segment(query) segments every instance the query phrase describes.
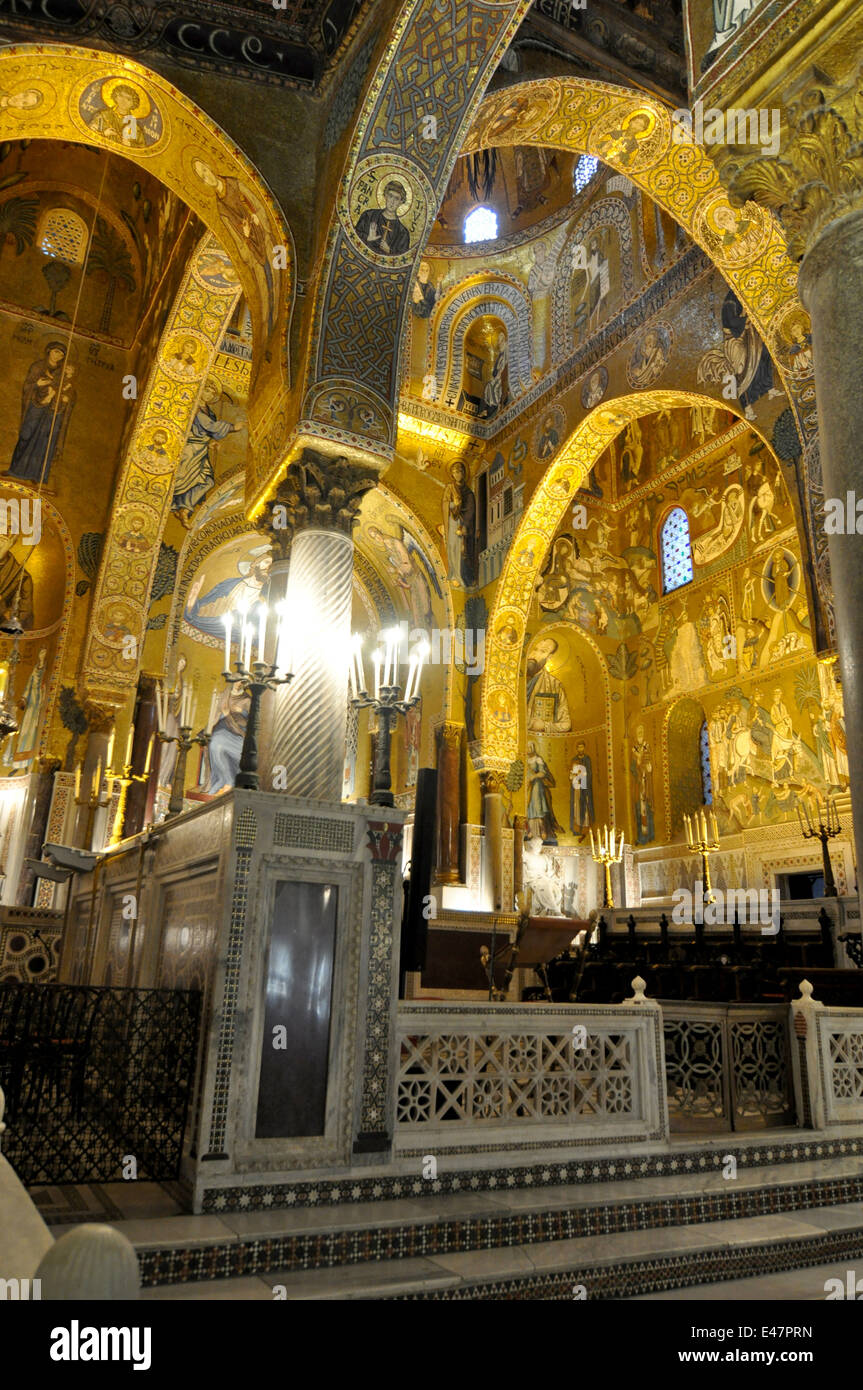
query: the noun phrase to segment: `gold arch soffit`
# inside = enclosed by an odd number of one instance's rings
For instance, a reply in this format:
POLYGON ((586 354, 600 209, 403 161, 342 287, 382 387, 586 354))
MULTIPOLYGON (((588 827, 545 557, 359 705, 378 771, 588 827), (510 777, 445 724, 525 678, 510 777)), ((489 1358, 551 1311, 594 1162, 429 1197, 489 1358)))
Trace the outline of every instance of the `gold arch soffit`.
POLYGON ((198 267, 213 254, 215 240, 208 232, 192 258, 162 334, 156 358, 137 415, 134 429, 115 489, 110 522, 92 604, 88 637, 82 662, 82 685, 88 698, 120 707, 135 684, 144 644, 151 590, 164 529, 171 507, 176 467, 196 412, 201 390, 209 375, 241 291, 240 287, 213 289, 205 286, 198 267))
POLYGON ((483 768, 505 772, 519 756, 521 707, 519 673, 530 608, 543 565, 563 515, 595 462, 629 421, 661 410, 689 406, 717 409, 716 399, 690 392, 669 390, 638 393, 604 403, 588 415, 574 430, 537 485, 510 546, 498 584, 486 642, 486 664, 481 703, 481 755, 483 768))
POLYGON ((797 267, 788 256, 783 232, 773 214, 750 201, 742 208, 733 207, 706 152, 691 136, 673 128, 669 109, 649 96, 585 79, 553 77, 509 86, 483 99, 461 152, 470 153, 495 146, 538 145, 593 155, 622 175, 670 214, 706 253, 733 290, 767 345, 797 416, 799 431, 804 444, 818 432, 813 375, 791 377, 783 363, 779 328, 791 310, 809 320, 797 294, 797 267))
POLYGON ((249 305, 253 325, 254 359, 249 404, 250 466, 258 470, 248 483, 254 492, 256 477, 269 476, 281 463, 289 432, 288 394, 290 389, 289 332, 296 291, 296 257, 291 231, 261 175, 228 136, 199 107, 163 77, 131 59, 74 46, 22 44, 0 49, 0 90, 9 95, 36 93, 17 105, 6 104, 0 112, 0 141, 30 139, 63 140, 95 147, 120 155, 150 172, 181 199, 213 233, 232 260, 249 305), (138 94, 134 126, 123 126, 112 104, 118 81, 138 94), (279 247, 284 248, 285 267, 276 264, 279 247))

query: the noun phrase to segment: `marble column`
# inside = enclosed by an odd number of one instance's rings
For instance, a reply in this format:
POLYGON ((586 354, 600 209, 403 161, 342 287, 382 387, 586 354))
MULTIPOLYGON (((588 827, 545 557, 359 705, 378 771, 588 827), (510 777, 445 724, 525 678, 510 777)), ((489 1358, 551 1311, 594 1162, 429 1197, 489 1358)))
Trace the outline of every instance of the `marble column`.
POLYGON ((863 497, 863 465, 860 458, 860 442, 863 437, 863 393, 859 387, 863 357, 863 211, 857 211, 829 224, 805 255, 800 268, 799 283, 801 297, 811 317, 823 493, 825 499, 840 499, 843 514, 850 493, 852 528, 848 534, 828 534, 828 541, 843 702, 844 706, 858 878, 863 867, 863 564, 863 544, 856 531, 856 502, 863 497))
POLYGON ((502 833, 504 818, 503 779, 501 774, 489 771, 480 773, 483 798, 483 823, 486 841, 491 882, 492 910, 496 912, 509 911, 512 904, 503 904, 503 840, 502 833))
MULTIPOLYGON (((141 674, 138 681, 138 691, 134 714, 135 731, 132 750, 132 769, 134 774, 142 775, 147 762, 148 749, 154 737, 157 726, 155 695, 156 680, 153 676, 141 674)), ((155 742, 151 756, 151 775, 147 782, 133 781, 128 787, 122 831, 125 838, 142 830, 152 810, 152 800, 155 795, 155 782, 162 745, 155 742)))
POLYGON ((353 559, 352 531, 365 493, 375 484, 375 472, 341 458, 331 458, 306 447, 277 490, 260 523, 284 555, 289 551, 286 598, 286 623, 290 658, 284 657, 295 678, 272 693, 266 752, 270 789, 312 800, 339 801, 342 796, 351 622, 353 559))
POLYGON ((527 818, 523 816, 515 816, 513 823, 513 889, 514 899, 518 901, 518 895, 524 892, 524 865, 523 852, 527 827, 527 818))
MULTIPOLYGON (((39 759, 31 775, 31 801, 32 813, 24 851, 24 858, 42 859, 42 845, 45 840, 54 782, 54 774, 60 766, 59 759, 39 759)), ((23 862, 16 897, 17 905, 31 906, 36 876, 23 862)))
POLYGON ((461 818, 461 801, 460 797, 461 767, 460 751, 463 725, 445 720, 437 730, 437 812, 436 881, 441 884, 460 882, 459 849, 461 818))

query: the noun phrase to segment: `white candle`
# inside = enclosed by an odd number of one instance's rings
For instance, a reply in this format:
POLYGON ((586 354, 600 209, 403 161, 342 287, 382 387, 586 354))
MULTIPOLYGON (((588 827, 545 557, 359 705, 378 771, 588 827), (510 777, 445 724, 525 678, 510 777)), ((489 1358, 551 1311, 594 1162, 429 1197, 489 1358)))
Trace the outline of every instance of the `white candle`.
POLYGON ((249 622, 244 622, 243 627, 242 662, 244 669, 248 670, 251 657, 252 626, 249 622))
POLYGON ((106 759, 106 767, 108 768, 112 767, 112 762, 116 731, 112 729, 108 745, 106 759))
POLYGON ((357 672, 357 682, 360 693, 365 693, 366 687, 362 654, 362 641, 358 638, 356 643, 355 652, 355 657, 357 672))
POLYGON ((381 679, 381 666, 382 654, 379 650, 375 650, 372 657, 374 672, 374 693, 375 699, 380 699, 381 679))
POLYGON ((224 670, 230 673, 231 665, 231 644, 232 636, 233 616, 230 612, 223 615, 223 621, 225 628, 225 655, 224 670))
POLYGON ((418 667, 418 658, 414 652, 410 657, 408 674, 404 697, 406 701, 410 701, 412 697, 416 674, 418 667))
POLYGON ((144 771, 145 776, 149 775, 151 769, 151 765, 154 739, 151 737, 148 744, 147 755, 144 771))
POLYGON ((155 696, 158 728, 160 732, 164 732, 164 718, 162 706, 161 689, 161 683, 156 681, 155 688, 155 696))
POLYGON ((257 661, 261 663, 264 661, 264 654, 267 616, 267 608, 264 603, 260 603, 259 608, 258 638, 257 653, 257 661))
POLYGON ((388 649, 389 673, 389 680, 384 683, 393 686, 397 686, 399 681, 399 652, 398 647, 400 634, 397 629, 392 629, 389 635, 388 649))
POLYGON ((124 767, 130 766, 132 759, 132 752, 135 729, 134 723, 130 726, 124 763, 124 767))
POLYGON ((422 642, 419 646, 417 652, 417 662, 413 684, 410 694, 410 698, 417 696, 419 692, 419 688, 420 678, 425 658, 430 649, 428 642, 422 642))
POLYGON ((353 640, 349 656, 349 677, 351 696, 352 699, 356 699, 358 695, 356 673, 356 644, 353 640))

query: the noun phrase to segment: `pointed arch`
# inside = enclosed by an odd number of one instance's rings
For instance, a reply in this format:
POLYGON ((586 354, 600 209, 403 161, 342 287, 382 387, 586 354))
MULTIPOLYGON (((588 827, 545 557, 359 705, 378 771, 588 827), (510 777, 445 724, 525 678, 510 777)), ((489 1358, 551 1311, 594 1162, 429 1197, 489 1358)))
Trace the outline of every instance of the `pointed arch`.
POLYGON ((202 272, 206 259, 223 251, 209 232, 195 251, 162 333, 155 361, 137 413, 134 430, 119 473, 92 605, 88 636, 82 662, 81 679, 86 698, 103 706, 119 708, 134 690, 144 642, 151 591, 164 530, 170 512, 176 468, 197 408, 200 392, 210 372, 241 292, 239 285, 221 287, 202 272), (174 364, 184 340, 195 348, 194 367, 185 366, 182 375, 174 364))
POLYGON ((201 109, 162 76, 131 59, 110 53, 66 45, 22 44, 0 49, 0 89, 7 93, 32 93, 28 103, 0 109, 0 141, 25 139, 64 140, 119 154, 152 173, 184 202, 222 243, 234 266, 250 308, 254 330, 252 387, 249 400, 249 488, 253 491, 259 472, 268 477, 280 466, 289 428, 287 405, 290 384, 289 331, 296 289, 296 258, 291 231, 263 178, 233 142, 201 109), (112 108, 112 94, 118 85, 127 85, 138 97, 134 126, 125 132, 112 108))
POLYGON ((638 393, 617 399, 597 407, 577 426, 534 490, 508 552, 495 597, 486 646, 486 664, 481 703, 481 749, 475 761, 478 767, 505 772, 518 756, 521 711, 518 696, 518 673, 530 608, 543 565, 563 515, 595 462, 629 421, 660 410, 684 406, 715 406, 715 402, 696 393, 669 390, 638 393))
POLYGON ((585 241, 591 232, 607 226, 615 231, 619 241, 622 291, 627 302, 635 293, 635 284, 631 220, 625 203, 618 197, 604 197, 593 203, 569 234, 558 258, 552 290, 552 356, 555 361, 563 360, 575 347, 570 288, 573 274, 572 253, 574 248, 585 241))
POLYGON ((430 337, 428 370, 439 385, 435 399, 446 409, 455 409, 462 378, 465 334, 476 319, 485 315, 497 316, 504 324, 508 337, 508 363, 511 387, 516 386, 519 394, 524 394, 533 384, 531 357, 532 347, 531 305, 529 297, 522 284, 507 276, 495 275, 478 278, 471 276, 467 283, 456 287, 446 299, 435 319, 430 337))

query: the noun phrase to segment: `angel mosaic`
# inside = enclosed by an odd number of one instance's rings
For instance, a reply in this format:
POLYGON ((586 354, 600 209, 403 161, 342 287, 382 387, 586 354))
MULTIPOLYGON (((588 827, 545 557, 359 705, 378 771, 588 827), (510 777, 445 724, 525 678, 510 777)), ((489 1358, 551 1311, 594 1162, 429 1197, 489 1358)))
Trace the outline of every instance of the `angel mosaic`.
POLYGON ((443 595, 433 566, 422 548, 396 515, 388 515, 385 520, 395 530, 393 534, 376 525, 367 525, 364 533, 371 546, 380 554, 385 557, 390 575, 401 592, 409 609, 413 627, 428 630, 433 627, 432 592, 442 599, 443 595))

